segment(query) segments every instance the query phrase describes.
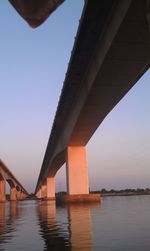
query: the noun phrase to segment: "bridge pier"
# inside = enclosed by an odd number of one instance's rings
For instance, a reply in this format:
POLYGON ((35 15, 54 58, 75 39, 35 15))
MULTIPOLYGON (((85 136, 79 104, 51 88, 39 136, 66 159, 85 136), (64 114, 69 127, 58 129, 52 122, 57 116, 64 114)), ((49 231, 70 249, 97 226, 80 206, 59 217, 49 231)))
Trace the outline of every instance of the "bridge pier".
POLYGON ((25 198, 27 197, 25 193, 22 193, 22 194, 23 199, 27 199, 25 198))
MULTIPOLYGON (((91 202, 100 201, 100 195, 98 194, 89 194, 89 188, 88 169, 86 155, 86 147, 84 146, 68 146, 67 151, 66 169, 67 173, 67 195, 62 195, 58 197, 57 198, 58 203, 80 202, 91 202)), ((37 197, 46 200, 55 200, 55 177, 51 176, 48 176, 41 187, 39 189, 36 194, 37 197)))
POLYGON ((85 194, 89 194, 89 189, 88 170, 86 156, 86 147, 78 146, 69 146, 67 150, 67 191, 69 195, 85 194))
POLYGON ((20 199, 23 200, 24 198, 23 192, 21 191, 20 195, 20 199))
POLYGON ((1 174, 0 175, 0 202, 5 202, 6 200, 6 180, 3 178, 1 174))
POLYGON ((16 201, 17 199, 17 191, 16 187, 10 187, 10 200, 12 201, 16 201))
POLYGON ((41 187, 41 198, 43 198, 43 199, 47 197, 47 190, 46 181, 41 187))
POLYGON ((54 200, 55 198, 55 178, 53 177, 47 177, 46 186, 47 186, 47 190, 46 199, 49 200, 54 200))
POLYGON ((47 200, 54 200, 55 198, 55 178, 53 177, 47 177, 46 181, 41 187, 38 191, 36 195, 39 199, 40 198, 47 200))
POLYGON ((25 193, 21 192, 21 200, 24 200, 25 196, 24 198, 24 194, 25 193))
POLYGON ((88 170, 86 154, 86 147, 84 146, 69 146, 67 150, 67 164, 66 168, 67 172, 67 191, 68 195, 64 195, 62 199, 62 202, 87 202, 100 201, 100 195, 90 194, 89 193, 89 185, 88 170))
POLYGON ((36 197, 40 199, 41 197, 41 187, 36 194, 36 197))
POLYGON ((19 190, 17 190, 17 200, 21 200, 21 191, 19 190))

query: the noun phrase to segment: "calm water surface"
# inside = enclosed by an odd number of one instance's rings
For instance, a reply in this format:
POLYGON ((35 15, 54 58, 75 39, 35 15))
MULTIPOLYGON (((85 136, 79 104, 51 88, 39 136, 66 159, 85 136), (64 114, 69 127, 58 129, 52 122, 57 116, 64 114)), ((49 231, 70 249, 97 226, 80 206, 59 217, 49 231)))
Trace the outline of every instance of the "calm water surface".
POLYGON ((54 203, 52 202, 28 201, 13 203, 0 204, 0 251, 21 250, 35 251, 60 250, 87 250, 110 251, 131 251, 150 251, 150 196, 131 196, 129 197, 111 197, 103 198, 101 204, 83 205, 64 207, 56 207, 54 203))

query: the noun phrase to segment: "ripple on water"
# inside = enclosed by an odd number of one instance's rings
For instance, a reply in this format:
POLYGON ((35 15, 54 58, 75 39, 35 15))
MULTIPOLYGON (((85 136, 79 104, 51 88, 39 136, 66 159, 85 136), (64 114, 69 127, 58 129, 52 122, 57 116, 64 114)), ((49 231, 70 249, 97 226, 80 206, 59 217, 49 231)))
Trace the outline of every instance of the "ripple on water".
POLYGON ((67 207, 56 207, 55 203, 53 202, 28 201, 13 203, 0 203, 0 251, 25 250, 31 251, 66 250, 82 250, 121 251, 127 250, 142 251, 140 250, 149 251, 150 249, 150 219, 149 215, 150 209, 150 196, 134 196, 130 197, 116 197, 104 198, 101 203, 102 204, 71 205, 67 207))

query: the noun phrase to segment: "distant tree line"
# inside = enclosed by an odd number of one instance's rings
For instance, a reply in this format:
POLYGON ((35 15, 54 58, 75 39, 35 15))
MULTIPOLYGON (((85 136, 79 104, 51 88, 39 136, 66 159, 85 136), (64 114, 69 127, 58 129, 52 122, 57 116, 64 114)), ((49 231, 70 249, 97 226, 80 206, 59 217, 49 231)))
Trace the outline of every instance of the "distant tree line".
POLYGON ((150 193, 150 188, 139 188, 133 189, 129 188, 125 189, 118 189, 120 190, 112 189, 108 190, 104 188, 100 189, 102 190, 92 191, 90 192, 93 193, 98 193, 103 194, 118 193, 150 193))
MULTIPOLYGON (((129 188, 116 190, 117 189, 109 189, 109 190, 104 188, 100 189, 102 190, 90 191, 90 193, 100 193, 101 195, 106 194, 106 195, 109 194, 115 194, 113 195, 118 194, 150 194, 150 188, 139 188, 133 189, 129 188)), ((65 191, 60 191, 56 193, 56 196, 61 196, 67 194, 67 192, 65 191)))

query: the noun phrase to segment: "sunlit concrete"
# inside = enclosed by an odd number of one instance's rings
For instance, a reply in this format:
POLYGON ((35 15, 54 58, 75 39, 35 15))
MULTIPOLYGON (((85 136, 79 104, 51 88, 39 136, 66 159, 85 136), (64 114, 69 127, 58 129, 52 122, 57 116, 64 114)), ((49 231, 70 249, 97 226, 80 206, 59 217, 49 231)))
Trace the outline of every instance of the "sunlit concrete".
POLYGON ((76 194, 70 195, 66 194, 68 195, 62 195, 62 196, 57 198, 57 200, 58 204, 62 204, 60 205, 67 204, 76 204, 81 203, 81 204, 85 203, 83 204, 98 202, 100 203, 101 198, 100 194, 76 194))
POLYGON ((53 177, 47 177, 47 184, 46 182, 47 189, 47 193, 46 198, 49 200, 53 199, 51 200, 55 199, 55 178, 53 177))
POLYGON ((0 202, 5 202, 6 200, 6 182, 2 175, 0 173, 0 202))
POLYGON ((36 197, 40 199, 41 197, 41 187, 36 194, 36 197))
MULTIPOLYGON (((41 169, 36 188, 36 193, 49 176, 54 177, 61 166, 67 161, 68 151, 68 147, 85 147, 96 130, 109 113, 128 92, 145 72, 149 69, 150 63, 150 46, 149 17, 147 10, 147 0, 138 0, 102 1, 96 0, 94 1, 85 1, 85 5, 78 30, 65 79, 51 132, 41 169)), ((74 183, 74 178, 70 179, 74 190, 68 193, 74 193, 82 188, 80 186, 81 182, 79 176, 79 189, 74 183)), ((85 182, 85 177, 83 172, 83 185, 85 182)), ((71 186, 68 179, 68 187, 72 187, 71 186)), ((84 169, 81 162, 81 170, 84 169)), ((74 163, 79 161, 74 159, 74 163)), ((72 173, 69 177, 73 177, 72 173)), ((85 190, 87 194, 87 186, 85 190)), ((75 164, 73 164, 75 170, 75 164)))
POLYGON ((21 191, 19 190, 17 190, 17 197, 16 195, 17 200, 21 200, 21 191))
POLYGON ((41 188, 41 196, 42 198, 46 198, 47 194, 47 188, 46 184, 43 184, 41 188))
POLYGON ((82 194, 89 194, 89 190, 88 171, 86 155, 86 147, 80 147, 82 146, 77 147, 73 146, 74 147, 69 146, 67 150, 67 190, 69 195, 82 194))
POLYGON ((17 191, 16 187, 11 187, 10 190, 10 200, 12 201, 16 201, 17 199, 17 191))
POLYGON ((6 181, 9 184, 10 188, 10 200, 14 201, 17 200, 21 200, 26 198, 28 194, 27 192, 16 178, 4 163, 0 159, 0 202, 2 202, 6 201, 6 181))

